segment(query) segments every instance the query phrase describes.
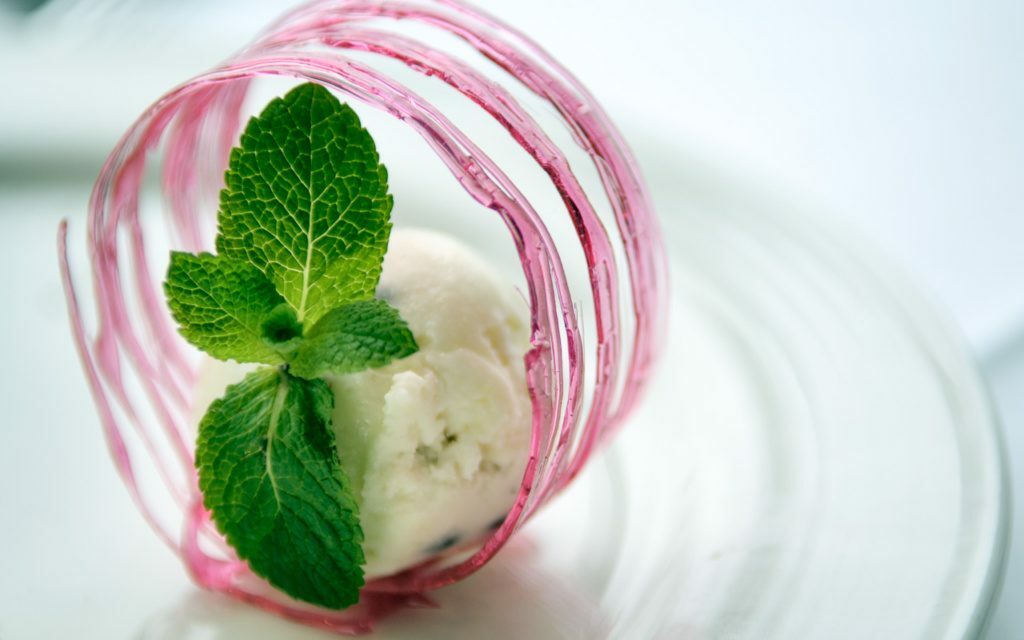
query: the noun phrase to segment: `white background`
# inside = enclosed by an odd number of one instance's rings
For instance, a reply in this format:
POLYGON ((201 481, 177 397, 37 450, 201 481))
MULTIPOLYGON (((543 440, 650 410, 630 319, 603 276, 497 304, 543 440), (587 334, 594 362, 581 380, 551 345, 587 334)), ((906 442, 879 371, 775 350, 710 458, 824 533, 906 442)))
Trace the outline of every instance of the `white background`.
MULTIPOLYGON (((672 155, 710 164, 851 221, 913 273, 938 304, 954 316, 988 376, 1004 417, 1011 458, 1024 465, 1024 121, 1024 3, 1009 0, 810 2, 602 0, 493 0, 479 3, 534 36, 590 86, 634 144, 642 163, 669 162, 672 155)), ((161 92, 228 55, 288 4, 263 0, 214 3, 180 2, 173 7, 135 2, 54 2, 26 20, 0 12, 0 228, 4 242, 39 243, 39 253, 49 253, 57 217, 69 214, 81 224, 88 184, 120 132, 161 92)), ((1013 549, 1004 605, 997 612, 989 637, 1010 639, 1024 634, 1024 614, 1007 602, 1024 602, 1024 552, 1019 544, 1013 549)), ((45 286, 4 284, 2 291, 22 309, 64 323, 55 269, 41 272, 45 286)), ((28 339, 37 325, 28 314, 2 320, 6 338, 28 339)), ((53 367, 69 367, 67 341, 39 346, 53 367)), ((11 490, 1 494, 7 528, 13 505, 26 509, 11 490)), ((11 398, 15 419, 27 420, 40 415, 11 398)), ((2 389, 16 389, 14 368, 5 369, 2 389)), ((80 385, 78 371, 60 372, 67 385, 80 385)), ((1024 486, 1017 482, 1017 511, 1021 511, 1024 486)), ((5 275, 28 266, 4 263, 5 275)), ((83 444, 99 438, 94 431, 83 434, 83 444)), ((75 410, 90 411, 85 400, 75 410)))

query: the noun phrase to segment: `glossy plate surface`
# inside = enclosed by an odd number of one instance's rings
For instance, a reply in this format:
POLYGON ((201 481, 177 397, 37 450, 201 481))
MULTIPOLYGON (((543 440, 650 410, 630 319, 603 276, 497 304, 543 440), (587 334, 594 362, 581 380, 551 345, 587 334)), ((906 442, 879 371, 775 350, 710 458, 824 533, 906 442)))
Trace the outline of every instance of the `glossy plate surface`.
MULTIPOLYGON (((613 444, 490 565, 471 579, 437 593, 441 609, 409 612, 379 625, 379 638, 856 638, 968 638, 981 628, 999 578, 1006 539, 1007 508, 1000 448, 986 394, 958 336, 888 261, 832 222, 759 195, 700 169, 665 161, 650 177, 672 256, 672 326, 664 364, 646 403, 613 444)), ((43 296, 36 281, 12 281, 17 299, 36 300, 42 311, 18 321, 12 330, 52 332, 54 348, 41 353, 28 343, 13 345, 12 362, 38 361, 39 371, 19 378, 9 445, 0 452, 0 463, 10 473, 5 505, 24 519, 0 535, 13 554, 0 588, 0 636, 177 639, 329 637, 191 587, 182 568, 143 525, 108 462, 69 340, 51 255, 36 249, 53 237, 57 214, 81 205, 79 192, 27 193, 9 204, 26 239, 4 255, 9 267, 51 274, 43 296), (45 432, 49 454, 32 456, 45 432), (54 387, 67 392, 54 403, 54 387)))

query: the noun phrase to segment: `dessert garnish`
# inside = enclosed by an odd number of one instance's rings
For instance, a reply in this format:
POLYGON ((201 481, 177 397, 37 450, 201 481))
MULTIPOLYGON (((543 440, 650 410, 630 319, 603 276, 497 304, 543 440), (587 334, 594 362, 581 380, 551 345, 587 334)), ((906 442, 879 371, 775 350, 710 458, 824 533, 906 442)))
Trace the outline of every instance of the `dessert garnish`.
POLYGON ((323 376, 380 367, 418 351, 416 340, 396 309, 374 297, 391 229, 387 174, 372 139, 353 110, 320 85, 307 82, 276 99, 248 123, 230 157, 218 214, 217 254, 173 252, 164 288, 181 336, 216 359, 267 365, 254 371, 212 403, 200 423, 195 458, 202 498, 217 528, 252 571, 294 598, 334 610, 356 603, 363 583, 363 537, 356 500, 336 449, 332 421, 334 396, 323 376))

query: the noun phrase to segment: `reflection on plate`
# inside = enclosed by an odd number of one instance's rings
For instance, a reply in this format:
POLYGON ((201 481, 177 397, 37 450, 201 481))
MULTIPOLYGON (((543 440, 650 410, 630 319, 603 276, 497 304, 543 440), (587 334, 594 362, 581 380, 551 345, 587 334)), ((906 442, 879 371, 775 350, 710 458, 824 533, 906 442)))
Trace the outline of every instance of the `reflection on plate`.
MULTIPOLYGON (((471 579, 436 593, 442 608, 407 612, 380 625, 376 638, 638 638, 956 638, 978 633, 999 580, 1006 533, 1006 495, 999 442, 985 394, 958 338, 884 258, 829 223, 747 196, 688 167, 671 175, 651 176, 672 258, 673 298, 670 338, 661 371, 645 405, 610 448, 595 459, 577 483, 532 522, 497 560, 471 579)), ((207 594, 193 596, 148 622, 139 638, 330 637, 207 594)))

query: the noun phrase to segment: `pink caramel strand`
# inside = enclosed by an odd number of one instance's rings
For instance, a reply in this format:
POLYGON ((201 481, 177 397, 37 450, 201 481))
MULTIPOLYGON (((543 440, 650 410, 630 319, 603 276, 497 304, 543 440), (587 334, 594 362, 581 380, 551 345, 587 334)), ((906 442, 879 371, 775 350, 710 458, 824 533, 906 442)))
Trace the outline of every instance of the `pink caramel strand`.
POLYGON ((310 3, 281 18, 232 61, 169 92, 146 111, 119 142, 102 169, 90 203, 88 246, 97 313, 96 334, 89 336, 68 264, 65 225, 59 235, 61 265, 73 331, 112 455, 125 483, 146 519, 182 560, 197 584, 301 623, 344 634, 368 633, 376 620, 406 607, 434 606, 424 593, 465 578, 485 565, 520 526, 579 473, 590 456, 621 424, 642 393, 664 328, 665 258, 649 199, 628 148, 592 96, 563 68, 530 39, 482 13, 452 0, 326 0, 310 3), (277 75, 318 82, 354 101, 397 118, 420 136, 471 198, 498 215, 510 233, 526 279, 531 312, 531 349, 523 358, 533 418, 529 457, 517 498, 501 526, 467 560, 447 566, 439 558, 365 585, 359 605, 343 611, 326 611, 294 601, 253 575, 212 527, 198 492, 192 458, 191 389, 196 377, 188 347, 174 330, 146 260, 146 239, 138 204, 149 153, 161 149, 165 220, 175 247, 195 251, 210 247, 214 203, 229 152, 242 123, 242 107, 252 79, 277 75), (349 50, 399 62, 462 93, 498 123, 550 178, 576 231, 589 276, 589 291, 574 292, 567 281, 561 253, 543 218, 503 170, 436 107, 401 83, 345 55, 349 50), (399 21, 416 22, 465 41, 511 80, 551 105, 594 164, 603 189, 588 193, 574 174, 566 156, 504 86, 454 56, 386 28, 399 21), (580 330, 577 307, 593 308, 597 333, 587 345, 580 330), (158 513, 153 491, 163 491, 178 512, 158 513), (155 468, 159 482, 144 490, 136 469, 155 468), (596 198, 608 202, 613 216, 604 221, 593 206, 596 198), (627 336, 620 325, 624 314, 631 313, 634 329, 627 336), (628 295, 622 296, 619 272, 628 273, 628 295), (594 367, 594 381, 585 383, 585 365, 594 367), (626 258, 616 262, 616 244, 626 258))

